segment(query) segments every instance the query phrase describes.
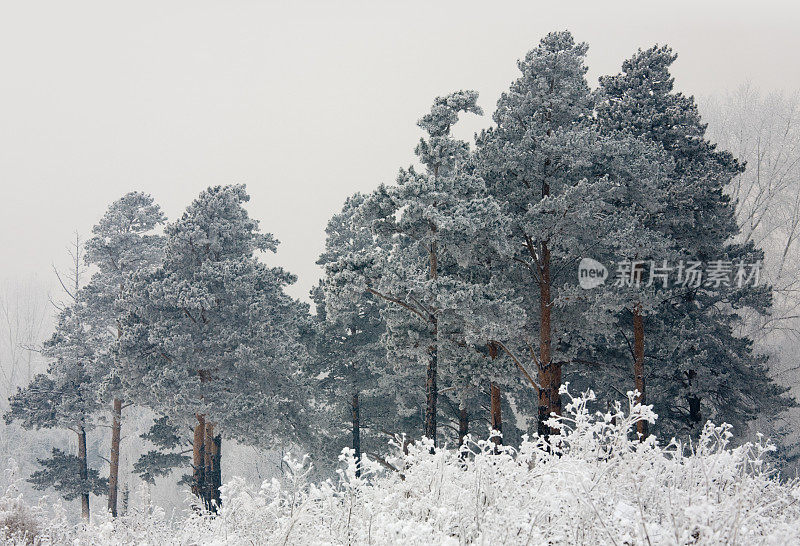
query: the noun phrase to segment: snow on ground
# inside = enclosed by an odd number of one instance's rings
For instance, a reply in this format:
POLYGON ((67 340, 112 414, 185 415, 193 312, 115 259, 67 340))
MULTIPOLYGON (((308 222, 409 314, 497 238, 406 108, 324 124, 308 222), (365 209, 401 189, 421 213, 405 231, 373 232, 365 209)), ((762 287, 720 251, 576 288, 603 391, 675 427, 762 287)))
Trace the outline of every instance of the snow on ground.
POLYGON ((13 486, 0 501, 0 522, 25 522, 17 527, 36 529, 40 544, 137 544, 141 545, 196 544, 573 544, 745 544, 800 544, 800 485, 797 481, 781 482, 764 460, 772 448, 767 441, 730 448, 728 427, 707 424, 699 442, 690 448, 674 442, 660 447, 652 438, 643 443, 632 439, 636 421, 654 418, 649 408, 631 404, 627 411, 619 407, 609 413, 590 413, 591 393, 571 399, 559 424, 563 431, 554 446, 533 438, 515 449, 505 448, 498 454, 490 441, 469 442, 468 450, 440 449, 431 455, 428 442, 415 443, 382 463, 366 462, 362 476, 357 478, 352 454, 343 452, 340 478, 316 484, 307 482, 310 461, 288 459, 290 478, 283 482, 272 480, 255 487, 238 478, 224 485, 223 506, 218 516, 192 515, 178 521, 149 506, 113 521, 101 516, 85 526, 70 526, 59 507, 48 509, 26 506, 14 496, 13 486))

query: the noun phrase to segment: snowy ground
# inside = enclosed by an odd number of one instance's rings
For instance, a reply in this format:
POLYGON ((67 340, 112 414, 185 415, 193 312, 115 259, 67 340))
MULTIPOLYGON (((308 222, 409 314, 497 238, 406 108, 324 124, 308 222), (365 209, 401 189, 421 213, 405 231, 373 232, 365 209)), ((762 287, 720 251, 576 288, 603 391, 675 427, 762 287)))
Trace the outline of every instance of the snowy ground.
POLYGON ((71 526, 58 507, 28 507, 14 496, 13 486, 0 501, 0 522, 23 522, 26 528, 35 529, 41 544, 616 544, 800 544, 800 483, 779 481, 763 460, 771 448, 766 441, 729 449, 727 427, 707 425, 701 440, 692 449, 672 443, 661 447, 651 440, 642 444, 631 439, 635 421, 652 417, 647 407, 602 414, 590 413, 591 396, 572 399, 561 422, 563 433, 555 449, 534 440, 495 455, 489 442, 469 443, 470 454, 442 448, 432 455, 424 441, 410 447, 408 452, 387 460, 397 472, 370 461, 357 479, 352 458, 345 452, 340 479, 317 484, 307 483, 309 461, 289 460, 292 478, 283 484, 274 480, 257 487, 235 478, 224 487, 222 511, 215 517, 194 515, 177 522, 155 507, 135 510, 114 522, 100 516, 86 526, 71 526))

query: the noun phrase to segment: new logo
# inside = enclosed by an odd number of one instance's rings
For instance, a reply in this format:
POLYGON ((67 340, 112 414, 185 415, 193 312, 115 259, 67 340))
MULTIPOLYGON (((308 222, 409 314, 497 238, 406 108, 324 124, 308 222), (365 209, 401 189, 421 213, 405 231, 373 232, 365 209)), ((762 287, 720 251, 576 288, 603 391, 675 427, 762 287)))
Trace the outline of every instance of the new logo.
POLYGON ((602 285, 608 277, 608 270, 602 263, 590 258, 584 258, 579 262, 578 273, 578 277, 579 285, 584 289, 591 289, 602 285))

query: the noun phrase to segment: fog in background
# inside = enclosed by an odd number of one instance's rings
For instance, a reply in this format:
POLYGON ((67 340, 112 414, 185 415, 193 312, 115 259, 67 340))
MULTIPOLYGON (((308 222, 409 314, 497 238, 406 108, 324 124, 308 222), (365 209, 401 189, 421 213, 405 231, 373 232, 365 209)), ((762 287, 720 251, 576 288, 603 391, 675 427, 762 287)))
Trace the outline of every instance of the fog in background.
MULTIPOLYGON (((454 131, 462 139, 489 125, 497 97, 519 73, 515 63, 549 31, 568 29, 590 45, 588 80, 594 86, 599 75, 619 72, 622 61, 639 49, 666 42, 680 55, 672 68, 678 89, 701 98, 701 108, 711 123, 710 136, 749 161, 751 168, 731 192, 740 200, 739 217, 746 237, 769 250, 764 273, 776 290, 776 306, 766 323, 747 323, 760 348, 774 353, 771 372, 782 383, 799 385, 795 351, 800 342, 800 101, 791 94, 800 88, 800 8, 789 2, 668 2, 565 2, 256 2, 252 1, 130 2, 0 2, 0 414, 8 408, 7 396, 46 366, 35 350, 51 330, 52 299, 62 298, 53 267, 66 268, 75 231, 85 238, 110 203, 132 189, 149 192, 172 220, 208 185, 246 183, 252 199, 247 209, 282 242, 277 255, 265 258, 299 275, 290 293, 303 299, 321 274, 314 262, 324 246, 324 225, 348 195, 394 181, 398 168, 414 161, 413 149, 422 133, 415 124, 437 95, 464 88, 479 90, 486 117, 467 116, 454 131)), ((26 477, 34 467, 34 455, 74 438, 58 430, 44 434, 0 426, 0 465, 16 456, 26 477)), ((274 474, 281 454, 259 452, 230 443, 227 448, 226 478, 238 474, 256 482, 274 474)), ((151 494, 165 508, 181 507, 186 493, 174 488, 174 477, 161 481, 151 494)), ((124 441, 121 470, 123 489, 137 486, 130 467, 139 455, 135 442, 124 441)), ((150 425, 150 413, 134 409, 125 417, 126 437, 134 438, 150 425)), ((93 435, 89 457, 108 452, 106 435, 93 435)))
POLYGON ((800 65, 795 59, 800 47, 800 9, 789 2, 670 2, 669 11, 660 3, 628 2, 221 2, 104 2, 1 2, 0 13, 0 282, 37 282, 52 292, 57 288, 50 264, 66 262, 65 248, 75 230, 86 236, 109 203, 131 189, 150 192, 173 220, 201 190, 213 184, 246 183, 252 199, 248 210, 282 241, 277 256, 267 258, 300 276, 291 293, 303 298, 320 274, 314 262, 323 245, 325 224, 347 195, 393 181, 398 168, 413 161, 413 148, 422 132, 414 125, 436 96, 461 88, 475 88, 488 115, 459 125, 459 136, 466 137, 489 123, 497 97, 517 75, 516 62, 550 30, 568 29, 589 45, 590 84, 595 85, 599 74, 619 72, 621 62, 638 48, 667 42, 681 55, 673 67, 679 89, 698 96, 719 95, 749 80, 763 90, 800 88, 800 65))

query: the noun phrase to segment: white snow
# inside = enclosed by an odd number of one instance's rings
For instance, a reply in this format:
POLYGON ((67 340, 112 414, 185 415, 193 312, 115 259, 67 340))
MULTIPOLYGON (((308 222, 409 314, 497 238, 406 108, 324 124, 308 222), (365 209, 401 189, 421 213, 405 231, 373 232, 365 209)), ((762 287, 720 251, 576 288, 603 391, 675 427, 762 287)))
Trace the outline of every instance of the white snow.
POLYGON ((655 419, 649 407, 634 404, 605 413, 590 414, 591 393, 574 398, 557 421, 563 433, 552 446, 533 438, 516 449, 506 448, 494 455, 492 444, 482 441, 469 443, 469 454, 459 456, 457 449, 439 449, 432 455, 425 440, 387 460, 400 472, 389 471, 374 461, 365 462, 364 475, 357 479, 351 454, 344 451, 339 479, 314 484, 307 481, 310 461, 289 459, 290 477, 283 482, 272 480, 257 486, 236 478, 224 486, 222 511, 215 517, 194 514, 172 519, 147 503, 113 522, 102 515, 86 526, 68 527, 61 512, 20 506, 11 488, 0 501, 0 522, 15 509, 37 519, 43 544, 319 544, 730 544, 800 544, 800 484, 796 481, 781 482, 764 460, 773 449, 766 441, 734 447, 728 446, 728 427, 707 424, 699 442, 690 449, 675 442, 659 447, 652 438, 641 444, 632 436, 638 419, 655 419))

